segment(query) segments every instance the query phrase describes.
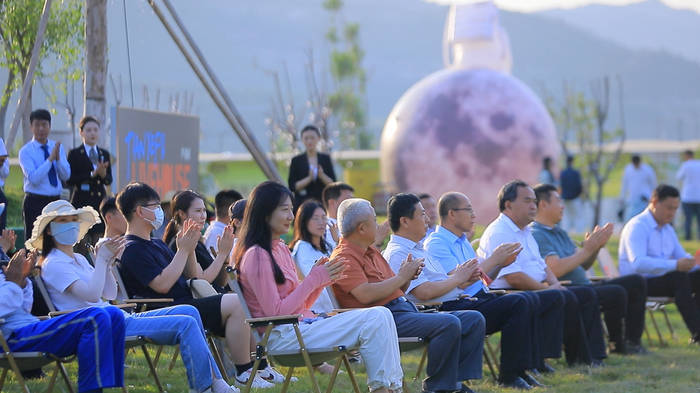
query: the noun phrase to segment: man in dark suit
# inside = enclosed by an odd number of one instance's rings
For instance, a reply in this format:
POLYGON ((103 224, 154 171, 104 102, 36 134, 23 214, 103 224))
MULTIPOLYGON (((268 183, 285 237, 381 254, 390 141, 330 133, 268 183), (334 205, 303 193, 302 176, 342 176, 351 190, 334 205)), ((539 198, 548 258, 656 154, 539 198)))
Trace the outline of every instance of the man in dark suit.
MULTIPOLYGON (((99 211, 100 204, 107 195, 106 187, 112 183, 112 177, 110 155, 108 151, 97 146, 97 142, 99 138, 100 124, 98 120, 91 116, 84 116, 79 123, 80 133, 83 144, 70 151, 68 155, 68 160, 71 170, 71 175, 67 182, 71 189, 71 203, 77 207, 90 206, 99 211)), ((100 223, 92 227, 85 238, 91 245, 104 233, 104 224, 100 223)))
POLYGON ((301 132, 301 138, 306 151, 292 158, 289 171, 288 184, 290 189, 294 194, 295 210, 304 201, 308 199, 314 199, 321 201, 323 188, 330 183, 336 181, 336 177, 330 155, 318 152, 317 147, 321 137, 320 131, 314 125, 306 125, 301 132))

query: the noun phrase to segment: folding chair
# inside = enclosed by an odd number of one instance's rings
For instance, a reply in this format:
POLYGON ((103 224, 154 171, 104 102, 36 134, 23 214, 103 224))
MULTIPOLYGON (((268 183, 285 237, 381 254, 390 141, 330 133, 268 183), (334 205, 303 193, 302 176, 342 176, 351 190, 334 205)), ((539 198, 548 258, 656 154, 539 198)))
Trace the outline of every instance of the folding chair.
MULTIPOLYGON (((355 378, 354 372, 347 357, 349 351, 358 349, 341 345, 321 348, 307 347, 302 336, 299 326, 299 315, 291 315, 257 318, 252 318, 238 281, 238 274, 232 267, 227 267, 228 279, 229 286, 238 296, 242 307, 247 317, 246 321, 251 327, 257 342, 255 354, 255 360, 251 375, 255 375, 259 368, 260 361, 265 355, 278 365, 288 368, 284 383, 281 392, 286 393, 288 389, 294 369, 298 367, 306 367, 309 373, 314 393, 320 393, 321 391, 315 376, 313 365, 335 360, 334 369, 330 376, 330 382, 325 392, 332 393, 336 378, 342 364, 344 364, 355 393, 360 393, 359 387, 355 378), (270 350, 267 345, 273 327, 282 325, 292 325, 294 329, 299 345, 299 350, 281 351, 270 350), (261 335, 257 328, 265 328, 264 333, 261 335)), ((254 378, 249 378, 248 382, 242 390, 243 393, 249 393, 254 378)))
MULTIPOLYGON (((128 352, 129 349, 139 347, 142 351, 159 392, 165 393, 156 370, 155 364, 148 351, 146 345, 157 345, 149 338, 145 336, 139 335, 137 336, 129 336, 125 337, 125 348, 128 352)), ((34 280, 44 301, 49 309, 49 317, 52 317, 67 314, 75 310, 58 311, 52 301, 49 295, 40 273, 40 267, 36 267, 34 271, 34 280)), ((136 308, 136 303, 122 303, 114 306, 125 309, 136 308)), ((125 393, 129 390, 124 385, 121 390, 125 393)))
MULTIPOLYGON (((673 303, 675 299, 672 297, 647 297, 646 308, 658 338, 660 347, 668 345, 664 340, 654 314, 657 310, 662 313, 673 340, 677 342, 678 338, 667 314, 666 306, 673 303)), ((608 279, 612 279, 620 277, 620 273, 610 253, 606 248, 602 248, 598 254, 598 261, 604 276, 589 276, 590 281, 602 281, 608 279)), ((652 343, 651 336, 645 324, 645 334, 649 343, 652 343)))
MULTIPOLYGON (((49 364, 54 364, 54 369, 50 378, 47 393, 51 393, 55 385, 57 374, 60 372, 62 378, 65 383, 67 390, 71 393, 75 392, 71 384, 66 370, 63 364, 71 362, 75 359, 75 355, 68 357, 62 358, 46 352, 14 352, 10 351, 9 346, 2 332, 0 330, 0 345, 5 353, 0 353, 0 367, 3 371, 0 375, 0 391, 2 391, 7 376, 8 370, 12 370, 21 388, 23 393, 31 393, 21 372, 23 371, 39 369, 49 364)), ((0 325, 4 323, 5 319, 0 319, 0 325)))

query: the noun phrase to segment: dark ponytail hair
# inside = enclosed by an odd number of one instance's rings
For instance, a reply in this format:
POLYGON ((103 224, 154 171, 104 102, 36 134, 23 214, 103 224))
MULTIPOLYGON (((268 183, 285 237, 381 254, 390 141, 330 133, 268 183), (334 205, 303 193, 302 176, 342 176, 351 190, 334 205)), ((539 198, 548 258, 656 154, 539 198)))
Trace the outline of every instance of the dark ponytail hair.
MULTIPOLYGON (((294 237, 289 247, 292 249, 298 241, 305 241, 312 245, 313 249, 317 247, 312 243, 312 236, 308 229, 308 224, 317 208, 320 208, 325 212, 323 205, 319 202, 310 198, 300 205, 297 211, 294 223, 294 237)), ((322 252, 324 254, 328 254, 329 246, 325 239, 325 234, 321 236, 320 242, 320 246, 317 250, 322 252)))
POLYGON ((50 224, 46 225, 43 231, 42 242, 41 257, 39 261, 39 265, 41 266, 46 258, 53 249, 56 248, 56 243, 53 236, 47 232, 49 231, 50 224))
POLYGON ((183 220, 177 212, 182 211, 186 215, 193 201, 197 199, 205 200, 202 196, 191 190, 186 190, 177 193, 174 195, 170 204, 171 210, 171 219, 168 223, 164 232, 162 240, 167 244, 175 237, 178 231, 183 224, 183 220))
POLYGON ((234 252, 234 260, 237 267, 239 267, 243 256, 248 249, 256 245, 262 248, 270 255, 275 282, 279 285, 284 284, 286 280, 282 271, 271 252, 272 238, 272 234, 268 220, 276 208, 288 197, 292 199, 292 193, 284 186, 278 183, 270 181, 266 181, 255 187, 247 200, 242 222, 240 236, 234 252))

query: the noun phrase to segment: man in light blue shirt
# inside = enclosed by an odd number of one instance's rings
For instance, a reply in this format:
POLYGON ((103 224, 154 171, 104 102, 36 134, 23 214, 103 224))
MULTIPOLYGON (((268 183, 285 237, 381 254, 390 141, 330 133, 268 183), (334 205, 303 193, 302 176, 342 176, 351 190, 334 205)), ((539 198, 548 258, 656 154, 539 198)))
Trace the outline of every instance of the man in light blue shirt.
POLYGON ((423 249, 421 241, 425 234, 427 225, 429 219, 418 197, 412 194, 397 194, 388 201, 388 218, 393 234, 383 254, 394 272, 398 272, 403 262, 409 255, 424 260, 424 268, 418 277, 409 283, 406 293, 410 300, 417 302, 442 302, 440 309, 444 311, 467 310, 476 310, 483 314, 486 320, 486 335, 502 330, 502 345, 500 382, 506 386, 523 389, 541 384, 532 377, 524 371, 538 367, 536 361, 532 359, 533 316, 526 298, 521 295, 497 296, 486 292, 483 283, 474 294, 478 299, 464 299, 460 298, 466 288, 476 287, 473 283, 482 283, 478 261, 474 258, 451 269, 450 274, 446 273, 439 262, 423 249))
POLYGON ((25 232, 25 240, 31 238, 34 221, 41 213, 42 209, 49 203, 59 199, 63 187, 61 183, 70 177, 70 166, 67 160, 65 151, 59 142, 48 139, 51 128, 51 115, 46 109, 38 109, 30 113, 30 125, 33 135, 33 139, 23 146, 19 152, 19 159, 24 177, 24 188, 25 195, 23 203, 23 213, 25 232))
POLYGON ((630 220, 624 227, 620 236, 619 255, 619 268, 622 275, 637 273, 646 277, 648 296, 667 296, 674 297, 675 302, 692 336, 691 340, 695 343, 700 343, 700 271, 696 267, 696 261, 683 248, 671 224, 681 203, 679 191, 674 187, 662 184, 654 189, 648 207, 641 213, 630 220))

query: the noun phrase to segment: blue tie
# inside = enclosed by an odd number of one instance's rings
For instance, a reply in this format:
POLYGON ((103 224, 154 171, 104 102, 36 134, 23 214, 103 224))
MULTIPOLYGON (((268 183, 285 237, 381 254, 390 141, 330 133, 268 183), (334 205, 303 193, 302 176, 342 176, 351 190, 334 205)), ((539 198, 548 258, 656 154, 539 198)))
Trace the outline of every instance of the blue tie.
MULTIPOLYGON (((48 173, 49 179, 50 184, 55 187, 59 184, 58 183, 56 171, 52 161, 51 166, 51 167, 48 173)), ((44 152, 44 157, 46 160, 49 156, 48 147, 47 145, 42 145, 41 147, 44 152)))

